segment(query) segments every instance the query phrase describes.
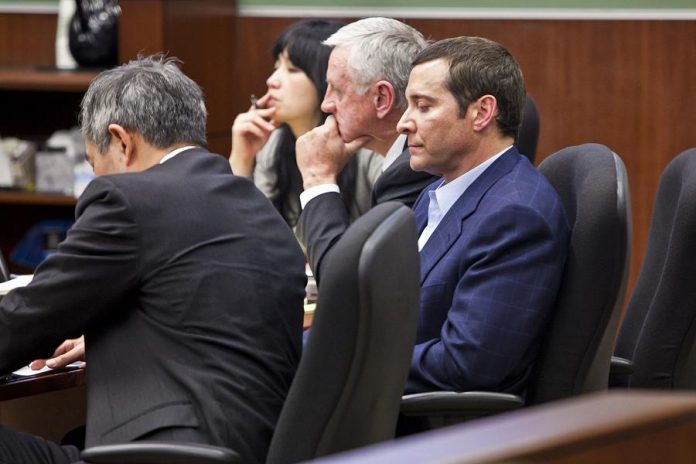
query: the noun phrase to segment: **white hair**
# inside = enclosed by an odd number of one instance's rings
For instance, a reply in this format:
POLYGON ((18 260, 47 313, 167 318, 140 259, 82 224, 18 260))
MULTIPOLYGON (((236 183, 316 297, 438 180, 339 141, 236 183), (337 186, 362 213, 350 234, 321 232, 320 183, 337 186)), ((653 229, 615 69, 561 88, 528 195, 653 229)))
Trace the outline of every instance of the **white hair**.
POLYGON ((406 108, 405 90, 407 85, 413 59, 427 44, 421 33, 410 26, 391 18, 379 17, 370 17, 348 24, 340 29, 322 43, 332 47, 346 47, 350 49, 348 61, 348 71, 350 79, 355 85, 357 94, 363 94, 368 90, 369 86, 380 80, 385 80, 391 83, 395 90, 396 96, 396 106, 400 108, 406 108))

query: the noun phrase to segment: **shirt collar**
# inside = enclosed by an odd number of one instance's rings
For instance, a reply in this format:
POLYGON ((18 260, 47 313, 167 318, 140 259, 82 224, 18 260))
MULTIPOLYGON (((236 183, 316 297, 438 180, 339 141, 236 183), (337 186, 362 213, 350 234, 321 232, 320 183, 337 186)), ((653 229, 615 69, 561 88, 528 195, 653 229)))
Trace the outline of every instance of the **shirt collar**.
POLYGON ((192 145, 190 146, 186 146, 178 148, 168 153, 160 160, 159 164, 162 164, 174 157, 180 153, 186 150, 198 147, 192 145))
POLYGON ((407 138, 407 134, 400 134, 390 148, 385 156, 382 166, 382 171, 386 170, 398 157, 403 151, 406 143, 407 138))
POLYGON ((445 184, 444 181, 434 191, 441 214, 442 218, 457 200, 478 177, 496 160, 512 147, 509 146, 482 163, 453 180, 445 184))

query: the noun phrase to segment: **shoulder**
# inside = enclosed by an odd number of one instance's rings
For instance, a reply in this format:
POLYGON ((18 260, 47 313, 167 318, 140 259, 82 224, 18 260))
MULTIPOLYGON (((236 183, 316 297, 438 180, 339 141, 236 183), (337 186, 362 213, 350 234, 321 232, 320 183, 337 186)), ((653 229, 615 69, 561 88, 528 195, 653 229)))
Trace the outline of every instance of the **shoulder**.
POLYGON ((521 159, 509 173, 499 179, 482 199, 478 209, 483 215, 497 217, 496 221, 503 221, 510 224, 528 224, 537 223, 553 230, 561 230, 568 229, 568 223, 562 202, 556 191, 543 174, 530 164, 527 159, 521 159))
POLYGON ((124 197, 121 189, 117 188, 117 184, 114 180, 114 175, 95 177, 87 186, 79 198, 76 207, 76 214, 79 216, 89 205, 103 203, 110 201, 123 201, 124 197))
POLYGON ((119 234, 124 238, 136 233, 137 224, 134 202, 137 202, 137 198, 129 194, 129 189, 120 187, 116 178, 121 175, 103 176, 93 179, 79 198, 75 212, 76 221, 71 230, 71 234, 75 237, 80 237, 87 233, 119 234))
POLYGON ((549 203, 560 203, 560 198, 558 194, 547 178, 522 155, 518 155, 519 157, 511 170, 505 175, 501 177, 494 187, 493 191, 507 196, 508 200, 516 203, 529 205, 543 207, 549 203))

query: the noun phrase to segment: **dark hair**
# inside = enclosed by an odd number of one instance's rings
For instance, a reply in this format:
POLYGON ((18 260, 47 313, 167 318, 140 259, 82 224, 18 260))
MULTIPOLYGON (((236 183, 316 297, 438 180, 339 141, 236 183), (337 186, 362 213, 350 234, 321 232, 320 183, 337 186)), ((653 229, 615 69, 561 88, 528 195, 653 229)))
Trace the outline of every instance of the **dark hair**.
MULTIPOLYGON (((344 25, 340 22, 321 20, 307 20, 292 24, 278 37, 271 51, 275 61, 286 49, 288 58, 294 66, 302 70, 314 84, 319 102, 323 99, 327 87, 326 74, 331 48, 321 43, 344 25)), ((292 227, 298 218, 290 216, 293 210, 299 210, 299 195, 302 191, 302 178, 296 163, 295 148, 295 136, 286 124, 277 129, 281 132, 271 168, 277 174, 276 189, 278 193, 272 200, 276 208, 292 227)), ((338 183, 344 202, 348 208, 352 203, 355 195, 355 182, 357 174, 357 160, 354 156, 338 176, 338 183)), ((322 113, 322 123, 328 114, 322 113)))
POLYGON ((488 39, 477 37, 458 37, 439 41, 430 45, 417 55, 413 62, 413 66, 438 59, 444 59, 449 62, 449 76, 446 83, 448 88, 458 102, 460 117, 465 115, 468 105, 484 95, 491 95, 496 98, 498 110, 496 119, 500 132, 504 135, 516 138, 521 121, 526 95, 525 85, 520 67, 512 55, 501 45, 488 39))

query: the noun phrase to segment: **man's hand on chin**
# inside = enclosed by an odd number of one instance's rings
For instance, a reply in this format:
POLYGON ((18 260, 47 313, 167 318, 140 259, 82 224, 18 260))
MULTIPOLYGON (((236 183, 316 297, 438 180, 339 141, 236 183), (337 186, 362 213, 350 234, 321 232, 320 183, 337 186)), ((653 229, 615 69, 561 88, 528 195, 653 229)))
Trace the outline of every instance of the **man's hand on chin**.
POLYGON ((356 151, 366 145, 371 137, 363 136, 346 143, 341 138, 336 121, 333 116, 329 116, 323 125, 317 127, 298 138, 296 142, 296 160, 303 179, 304 189, 324 184, 336 184, 338 174, 356 151))

